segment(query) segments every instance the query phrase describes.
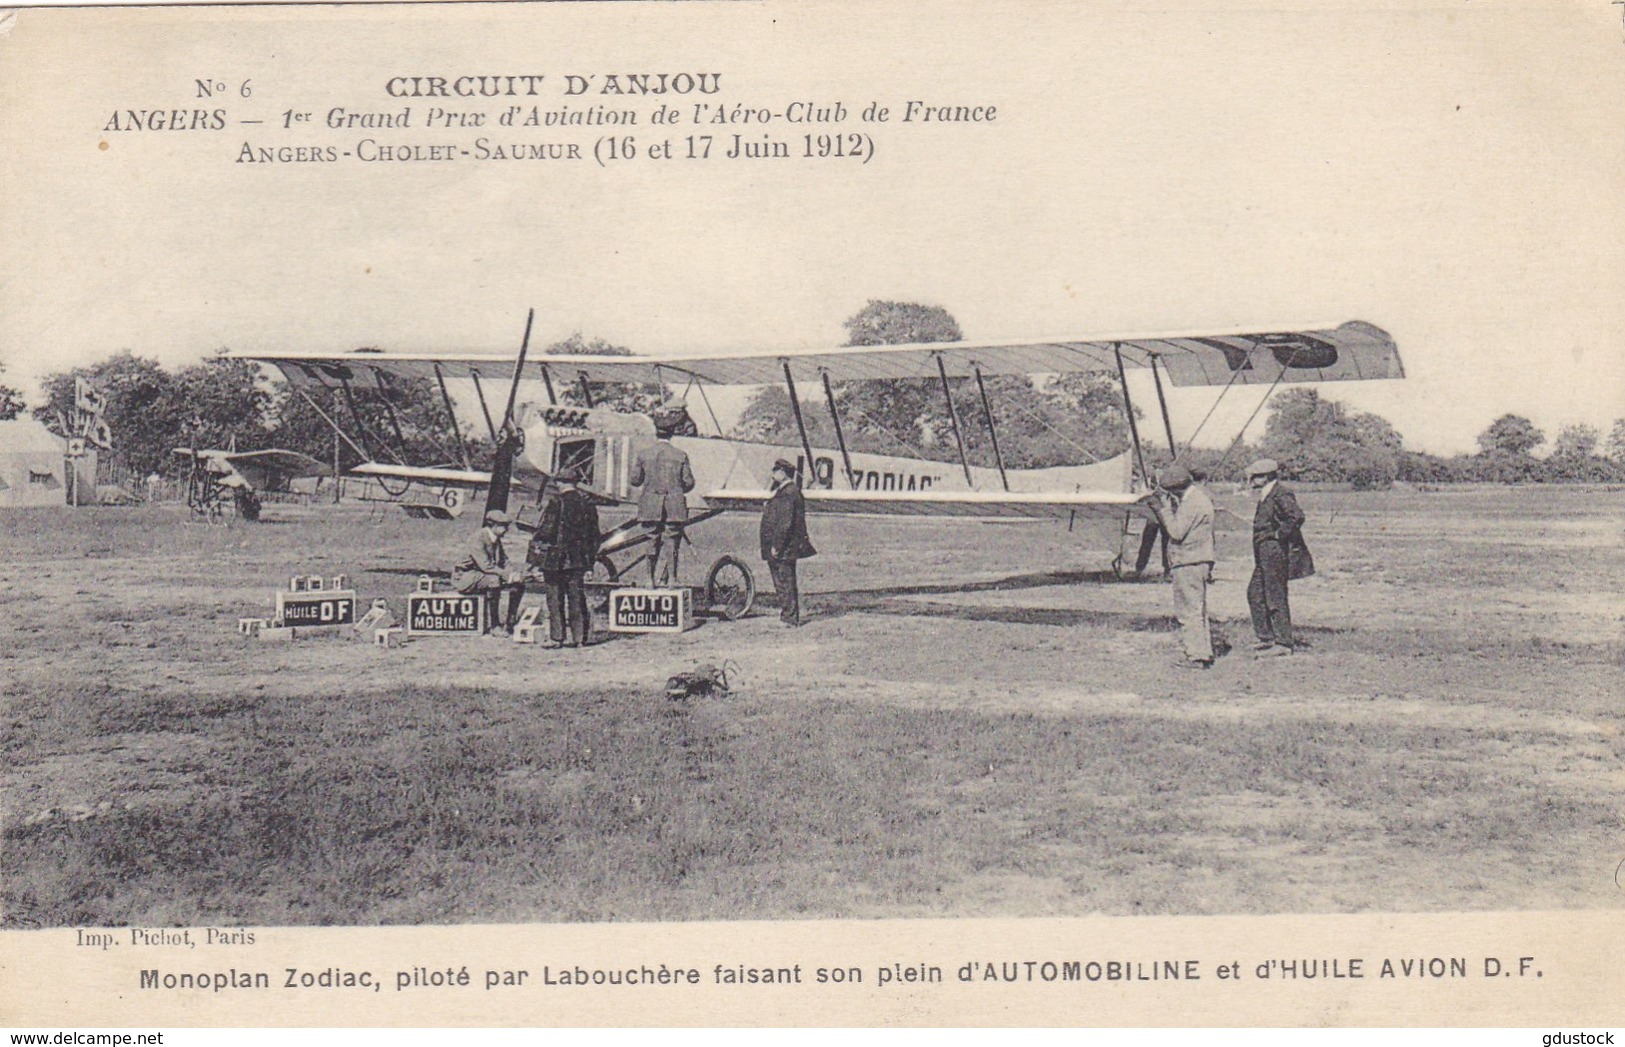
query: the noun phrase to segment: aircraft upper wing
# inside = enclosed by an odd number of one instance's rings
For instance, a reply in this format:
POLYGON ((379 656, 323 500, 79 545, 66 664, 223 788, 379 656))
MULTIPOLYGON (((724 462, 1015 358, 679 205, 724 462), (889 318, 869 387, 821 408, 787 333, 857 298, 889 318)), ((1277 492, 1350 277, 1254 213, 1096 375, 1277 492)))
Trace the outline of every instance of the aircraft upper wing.
POLYGON ((223 462, 239 470, 249 470, 261 474, 272 473, 289 478, 295 478, 330 475, 331 467, 305 453, 284 449, 268 449, 241 452, 212 449, 195 451, 188 447, 174 448, 175 455, 198 456, 213 462, 223 462))
MULTIPOLYGON (((1149 505, 1150 495, 1096 491, 1058 492, 921 491, 917 492, 844 490, 808 488, 802 492, 809 512, 885 515, 951 516, 979 518, 1059 519, 1101 517, 1120 519, 1126 513, 1149 519, 1156 518, 1149 505)), ((732 510, 758 510, 772 496, 770 491, 724 489, 705 493, 705 500, 711 507, 732 510)))
MULTIPOLYGON (((783 383, 785 364, 805 379, 822 372, 834 381, 936 377, 939 359, 949 377, 969 377, 978 370, 987 375, 1115 371, 1119 355, 1125 368, 1146 367, 1157 359, 1175 386, 1211 386, 1403 378, 1404 374, 1396 344, 1385 331, 1359 320, 1341 324, 1279 330, 1099 336, 1001 342, 958 342, 639 357, 578 355, 529 355, 524 377, 568 383, 584 376, 588 381, 683 381, 692 378, 706 384, 737 385, 783 383)), ((392 380, 406 378, 476 378, 507 383, 516 354, 376 353, 325 354, 275 350, 232 354, 276 365, 293 384, 387 389, 392 380)))
POLYGON ((331 474, 331 466, 303 453, 285 449, 267 449, 247 452, 232 452, 225 455, 225 460, 237 468, 250 467, 272 472, 292 478, 323 476, 331 474))

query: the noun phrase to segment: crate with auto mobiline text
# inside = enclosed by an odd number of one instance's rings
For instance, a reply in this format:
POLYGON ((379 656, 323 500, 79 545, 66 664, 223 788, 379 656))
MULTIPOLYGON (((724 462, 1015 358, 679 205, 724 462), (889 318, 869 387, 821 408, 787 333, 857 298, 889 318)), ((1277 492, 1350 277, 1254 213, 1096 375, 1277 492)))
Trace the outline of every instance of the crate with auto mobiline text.
POLYGON ((611 590, 609 597, 609 627, 612 632, 682 632, 691 626, 694 620, 693 591, 688 588, 648 589, 621 588, 611 590))
POLYGON ((485 600, 481 595, 452 592, 418 592, 407 594, 406 634, 412 637, 438 635, 481 635, 485 630, 485 600))

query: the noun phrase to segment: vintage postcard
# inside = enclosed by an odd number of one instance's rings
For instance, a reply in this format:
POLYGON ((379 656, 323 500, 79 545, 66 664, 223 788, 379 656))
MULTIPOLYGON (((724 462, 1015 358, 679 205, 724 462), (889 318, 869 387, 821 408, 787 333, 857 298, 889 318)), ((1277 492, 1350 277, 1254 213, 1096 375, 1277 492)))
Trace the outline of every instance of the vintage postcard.
POLYGON ((1619 593, 1625 589, 1625 7, 1603 3, 545 3, 22 8, 0 15, 0 230, 0 1020, 13 1027, 575 1025, 1605 1026, 1625 1024, 1625 690, 1619 593))

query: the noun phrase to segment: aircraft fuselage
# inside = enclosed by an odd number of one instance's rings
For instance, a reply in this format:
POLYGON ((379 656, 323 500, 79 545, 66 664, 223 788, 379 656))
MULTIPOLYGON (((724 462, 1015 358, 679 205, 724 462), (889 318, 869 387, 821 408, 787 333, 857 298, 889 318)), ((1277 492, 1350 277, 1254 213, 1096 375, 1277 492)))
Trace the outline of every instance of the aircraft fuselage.
MULTIPOLYGON (((809 469, 804 448, 718 437, 677 436, 671 442, 688 455, 696 482, 688 500, 691 506, 704 507, 706 491, 767 489, 773 463, 781 458, 797 463, 807 487, 884 492, 999 491, 1006 479, 1012 492, 1071 490, 1129 491, 1129 457, 1124 454, 1097 464, 1007 471, 1003 480, 996 469, 971 466, 969 483, 961 464, 853 451, 844 459, 839 450, 814 448, 809 469)), ((514 466, 520 479, 553 474, 567 466, 582 470, 587 487, 624 502, 637 496, 629 478, 638 453, 657 441, 653 425, 646 416, 607 410, 529 404, 520 415, 526 440, 514 466)))

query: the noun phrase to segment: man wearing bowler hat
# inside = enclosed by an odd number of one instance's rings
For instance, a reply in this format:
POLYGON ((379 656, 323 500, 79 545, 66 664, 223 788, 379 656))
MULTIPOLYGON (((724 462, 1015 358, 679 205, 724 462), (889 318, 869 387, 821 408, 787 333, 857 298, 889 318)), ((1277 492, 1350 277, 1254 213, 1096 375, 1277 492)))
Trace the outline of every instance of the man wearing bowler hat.
POLYGON ((1252 531, 1255 566, 1247 591, 1252 624, 1259 641, 1255 649, 1258 657, 1278 657, 1293 654, 1295 645, 1288 598, 1289 579, 1308 577, 1315 569, 1301 531, 1305 518, 1291 490, 1279 481, 1279 463, 1266 457, 1250 464, 1245 471, 1248 484, 1258 500, 1252 531))
POLYGON ((1215 560, 1214 507, 1210 497, 1187 468, 1176 463, 1163 471, 1159 483, 1160 490, 1152 505, 1161 528, 1168 538, 1169 573, 1172 579, 1175 613, 1180 624, 1184 658, 1176 664, 1186 668, 1203 669, 1212 667, 1214 654, 1208 617, 1207 590, 1215 560))
POLYGON ((805 501, 800 489, 795 465, 781 457, 772 466, 773 494, 764 506, 760 527, 761 555, 768 565, 781 609, 781 621, 788 626, 801 626, 797 572, 797 561, 817 554, 807 535, 805 519, 805 501))
POLYGON ((511 634, 518 620, 520 604, 525 590, 524 571, 511 567, 503 542, 513 518, 505 511, 493 510, 485 514, 483 525, 470 542, 462 559, 458 561, 452 572, 453 585, 461 594, 480 594, 485 601, 487 630, 511 634), (508 594, 506 619, 499 617, 501 595, 508 594))

